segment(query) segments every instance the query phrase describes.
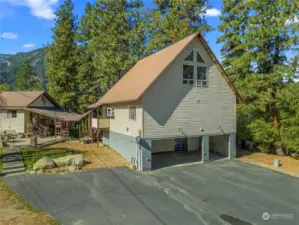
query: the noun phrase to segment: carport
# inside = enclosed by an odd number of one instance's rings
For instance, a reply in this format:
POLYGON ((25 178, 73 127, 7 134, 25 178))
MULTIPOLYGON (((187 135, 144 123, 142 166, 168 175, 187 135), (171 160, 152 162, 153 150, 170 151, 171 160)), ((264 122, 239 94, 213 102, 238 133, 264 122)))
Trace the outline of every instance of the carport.
POLYGON ((225 135, 209 136, 189 137, 185 137, 173 138, 157 140, 151 140, 152 166, 153 170, 177 165, 189 163, 212 161, 224 158, 231 158, 235 157, 235 134, 229 134, 225 135))

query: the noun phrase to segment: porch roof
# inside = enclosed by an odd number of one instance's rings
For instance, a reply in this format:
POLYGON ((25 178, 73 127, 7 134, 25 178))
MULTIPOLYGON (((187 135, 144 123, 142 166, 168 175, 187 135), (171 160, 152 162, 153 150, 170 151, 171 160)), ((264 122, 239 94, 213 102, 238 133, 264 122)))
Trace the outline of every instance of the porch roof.
POLYGON ((79 121, 86 117, 90 112, 90 111, 87 112, 83 114, 79 114, 71 112, 67 112, 62 109, 54 108, 25 108, 25 110, 42 115, 50 117, 54 119, 56 119, 70 122, 73 121, 79 121))

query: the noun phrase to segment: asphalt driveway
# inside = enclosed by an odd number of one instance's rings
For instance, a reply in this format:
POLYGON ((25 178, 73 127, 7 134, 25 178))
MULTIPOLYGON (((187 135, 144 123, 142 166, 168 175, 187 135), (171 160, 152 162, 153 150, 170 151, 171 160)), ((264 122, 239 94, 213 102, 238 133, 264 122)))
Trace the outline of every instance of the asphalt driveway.
POLYGON ((47 174, 10 177, 5 178, 5 182, 22 196, 41 209, 53 216, 64 225, 179 225, 186 224, 190 225, 209 224, 215 225, 219 224, 234 225, 267 224, 285 225, 290 224, 299 224, 299 179, 256 166, 243 163, 236 160, 224 160, 208 163, 162 169, 147 173, 135 172, 125 168, 103 169, 58 175, 47 174), (265 211, 264 218, 268 220, 262 219, 262 215, 265 211))

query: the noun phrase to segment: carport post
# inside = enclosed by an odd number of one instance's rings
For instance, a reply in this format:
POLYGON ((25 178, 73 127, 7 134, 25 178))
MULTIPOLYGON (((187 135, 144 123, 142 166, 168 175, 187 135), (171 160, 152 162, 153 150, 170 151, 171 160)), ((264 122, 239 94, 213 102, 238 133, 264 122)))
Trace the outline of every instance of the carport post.
POLYGON ((236 135, 237 134, 233 133, 229 135, 229 141, 228 146, 229 144, 229 150, 228 157, 229 159, 236 158, 236 135))
POLYGON ((202 162, 210 160, 209 159, 209 136, 203 136, 202 139, 202 162))

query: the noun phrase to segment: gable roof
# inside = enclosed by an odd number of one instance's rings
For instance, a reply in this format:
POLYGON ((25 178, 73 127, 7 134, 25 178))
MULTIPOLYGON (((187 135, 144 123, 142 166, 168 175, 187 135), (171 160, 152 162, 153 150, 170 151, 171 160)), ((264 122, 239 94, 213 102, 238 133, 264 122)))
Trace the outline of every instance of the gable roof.
POLYGON ((61 108, 57 102, 45 92, 43 91, 24 91, 18 92, 10 91, 6 91, 4 92, 0 92, 0 108, 23 108, 28 107, 37 99, 41 96, 43 95, 47 97, 56 107, 61 108))
POLYGON ((156 80, 168 67, 188 45, 191 41, 198 37, 210 56, 233 91, 236 94, 238 102, 243 102, 241 97, 229 79, 228 76, 206 42, 200 32, 197 32, 176 43, 165 48, 160 51, 153 54, 139 61, 97 102, 89 106, 88 108, 96 108, 102 105, 116 103, 135 101, 139 99, 156 80))

